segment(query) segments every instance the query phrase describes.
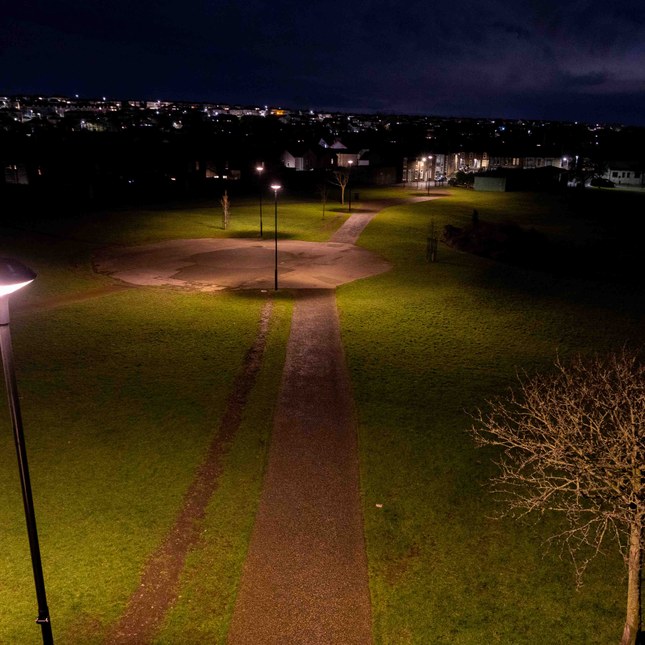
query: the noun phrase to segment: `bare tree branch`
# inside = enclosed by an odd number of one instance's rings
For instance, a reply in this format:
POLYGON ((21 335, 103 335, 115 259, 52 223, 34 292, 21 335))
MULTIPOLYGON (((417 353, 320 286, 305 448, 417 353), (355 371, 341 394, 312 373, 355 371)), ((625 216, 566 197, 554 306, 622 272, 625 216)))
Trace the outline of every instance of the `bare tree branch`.
POLYGON ((491 489, 502 497, 507 513, 518 518, 534 512, 556 511, 564 515, 569 527, 548 540, 559 541, 573 559, 578 586, 588 564, 601 550, 608 538, 614 538, 627 563, 629 575, 627 619, 622 643, 633 645, 640 626, 640 574, 645 516, 645 367, 634 353, 624 350, 605 358, 597 357, 587 360, 578 357, 568 366, 556 359, 554 373, 529 377, 526 373, 519 375, 519 388, 506 397, 490 401, 487 413, 477 410, 471 432, 478 446, 496 446, 501 452, 496 462, 500 470, 491 480, 491 489))
POLYGON ((350 173, 349 169, 345 168, 340 168, 337 170, 333 171, 333 182, 340 187, 341 193, 341 204, 344 204, 344 200, 345 190, 350 178, 350 173))

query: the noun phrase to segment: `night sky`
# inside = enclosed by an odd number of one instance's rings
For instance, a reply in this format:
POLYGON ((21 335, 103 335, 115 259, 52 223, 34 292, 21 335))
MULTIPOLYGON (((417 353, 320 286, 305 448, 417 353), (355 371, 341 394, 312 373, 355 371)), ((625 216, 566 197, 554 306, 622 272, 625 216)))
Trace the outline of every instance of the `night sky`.
POLYGON ((273 0, 182 0, 2 0, 0 28, 0 94, 56 94, 94 97, 184 100, 365 112, 538 119, 631 124, 645 126, 645 4, 643 0, 599 1, 589 0, 463 0, 459 2, 403 0, 273 0))

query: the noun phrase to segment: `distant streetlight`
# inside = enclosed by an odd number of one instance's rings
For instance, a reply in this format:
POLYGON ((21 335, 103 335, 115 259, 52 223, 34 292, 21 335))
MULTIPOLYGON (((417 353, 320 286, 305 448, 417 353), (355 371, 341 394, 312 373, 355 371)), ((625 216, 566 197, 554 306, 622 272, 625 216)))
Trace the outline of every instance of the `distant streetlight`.
POLYGON ((419 187, 419 182, 424 180, 424 178, 427 183, 428 171, 428 165, 426 165, 426 162, 433 158, 424 156, 419 160, 417 160, 417 178, 416 176, 417 190, 419 187))
POLYGON ((43 644, 48 645, 54 644, 46 595, 37 531, 21 414, 13 361, 13 355, 9 324, 9 294, 27 285, 35 279, 36 275, 33 271, 16 260, 0 258, 0 346, 5 382, 18 462, 22 493, 38 606, 38 616, 35 623, 41 624, 43 644))
MULTIPOLYGON (((428 165, 426 171, 426 185, 427 193, 429 196, 430 192, 430 184, 432 164, 431 164, 433 157, 431 154, 427 159, 428 161, 428 165)), ((435 181, 435 185, 436 187, 436 183, 435 181)))
POLYGON ((349 192, 348 195, 348 212, 352 213, 351 212, 351 187, 350 185, 351 171, 354 161, 352 160, 348 160, 348 167, 349 165, 348 176, 347 187, 349 192))
POLYGON ((278 288, 278 192, 281 188, 281 184, 273 183, 270 188, 274 191, 274 243, 275 249, 274 256, 275 260, 274 264, 275 268, 274 279, 274 287, 277 292, 278 288))
POLYGON ((259 206, 260 214, 260 232, 259 237, 262 238, 263 236, 263 223, 262 200, 262 189, 261 176, 265 166, 259 165, 255 167, 258 174, 260 185, 260 202, 259 206))

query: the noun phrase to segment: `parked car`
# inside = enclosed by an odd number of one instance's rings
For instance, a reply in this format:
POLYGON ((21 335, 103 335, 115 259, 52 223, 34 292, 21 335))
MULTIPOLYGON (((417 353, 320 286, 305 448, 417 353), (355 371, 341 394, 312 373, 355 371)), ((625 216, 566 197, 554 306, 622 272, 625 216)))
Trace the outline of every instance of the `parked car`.
POLYGON ((589 180, 588 185, 592 187, 596 187, 613 188, 615 183, 607 179, 600 177, 594 177, 589 180))

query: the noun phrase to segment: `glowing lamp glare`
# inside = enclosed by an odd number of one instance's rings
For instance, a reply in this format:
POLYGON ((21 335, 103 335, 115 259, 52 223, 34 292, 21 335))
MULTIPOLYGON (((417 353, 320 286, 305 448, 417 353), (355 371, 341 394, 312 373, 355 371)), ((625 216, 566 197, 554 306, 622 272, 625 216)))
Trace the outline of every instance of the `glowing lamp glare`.
POLYGON ((36 275, 32 270, 16 260, 5 258, 0 258, 0 296, 4 296, 12 293, 29 284, 35 279, 36 275))

